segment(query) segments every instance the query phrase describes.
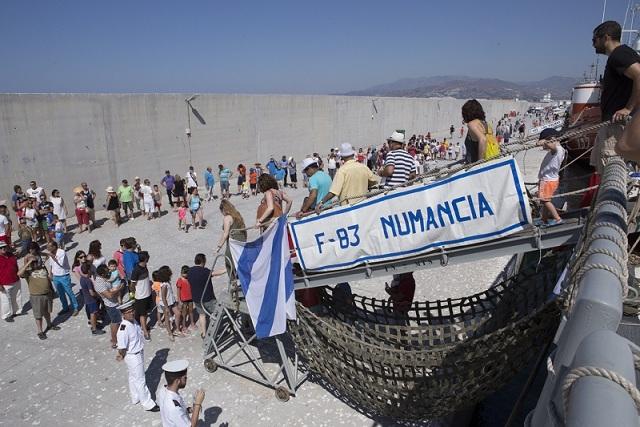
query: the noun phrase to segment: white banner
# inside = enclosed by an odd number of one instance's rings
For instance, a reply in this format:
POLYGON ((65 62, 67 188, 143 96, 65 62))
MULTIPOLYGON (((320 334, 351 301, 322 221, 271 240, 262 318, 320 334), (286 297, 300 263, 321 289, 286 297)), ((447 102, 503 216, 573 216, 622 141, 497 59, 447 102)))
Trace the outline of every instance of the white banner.
POLYGON ((448 178, 425 185, 417 185, 370 198, 358 204, 331 209, 317 216, 311 216, 289 224, 291 233, 302 268, 308 271, 320 271, 346 269, 365 262, 377 262, 407 257, 444 248, 472 244, 493 239, 519 231, 532 220, 529 204, 517 164, 513 158, 503 158, 459 173, 448 178))

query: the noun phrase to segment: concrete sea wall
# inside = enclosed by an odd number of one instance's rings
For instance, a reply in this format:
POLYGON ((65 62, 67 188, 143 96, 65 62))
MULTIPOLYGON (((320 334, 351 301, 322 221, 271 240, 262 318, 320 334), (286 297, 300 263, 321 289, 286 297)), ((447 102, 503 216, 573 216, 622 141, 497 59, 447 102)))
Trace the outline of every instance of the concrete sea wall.
MULTIPOLYGON (((103 203, 104 189, 109 185, 117 186, 122 178, 132 179, 136 175, 158 182, 166 168, 183 176, 189 166, 189 152, 185 130, 187 126, 187 106, 184 100, 190 94, 0 94, 0 199, 10 199, 14 183, 25 187, 33 178, 49 192, 57 187, 71 203, 71 189, 84 180, 99 194, 99 204, 103 203)), ((460 108, 464 101, 450 98, 379 98, 312 95, 230 95, 204 94, 191 102, 207 123, 202 125, 191 115, 191 150, 194 167, 200 178, 205 167, 222 163, 233 169, 240 163, 266 162, 270 156, 294 156, 298 161, 314 151, 323 154, 343 142, 351 142, 356 148, 379 144, 395 129, 405 129, 408 135, 430 132, 444 136, 451 123, 459 129, 461 122, 460 108)), ((527 101, 487 100, 482 102, 489 119, 495 120, 511 110, 522 112, 528 108, 527 101)))

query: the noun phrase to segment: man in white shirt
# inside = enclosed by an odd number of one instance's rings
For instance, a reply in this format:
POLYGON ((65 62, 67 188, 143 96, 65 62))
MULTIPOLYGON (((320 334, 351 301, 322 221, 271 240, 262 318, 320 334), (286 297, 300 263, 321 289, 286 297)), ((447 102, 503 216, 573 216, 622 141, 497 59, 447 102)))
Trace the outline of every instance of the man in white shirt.
POLYGON ((200 389, 195 392, 193 407, 191 409, 191 417, 184 401, 178 390, 185 388, 187 383, 187 374, 188 362, 185 360, 177 360, 166 363, 162 367, 164 372, 167 385, 159 390, 157 394, 157 399, 162 421, 163 427, 196 427, 205 395, 204 390, 200 389))
POLYGON ((50 277, 58 295, 62 306, 62 310, 59 314, 63 314, 69 311, 69 304, 67 301, 67 297, 70 299, 73 310, 72 316, 76 316, 79 312, 79 305, 72 287, 73 287, 70 276, 70 267, 67 255, 64 250, 59 248, 57 243, 53 240, 47 244, 48 253, 49 257, 50 277))
POLYGON ((155 211, 155 206, 153 198, 153 190, 150 185, 150 180, 145 178, 143 185, 142 184, 139 191, 142 196, 143 201, 144 213, 148 220, 151 220, 155 211))
POLYGON ((4 241, 7 245, 11 245, 11 240, 12 226, 11 222, 8 218, 7 213, 7 209, 6 205, 0 205, 0 241, 4 241))
POLYGON ((146 411, 157 412, 159 409, 153 400, 146 384, 144 364, 144 346, 143 333, 141 327, 135 319, 134 300, 130 300, 117 307, 121 312, 122 320, 117 333, 117 351, 116 360, 120 361, 124 360, 128 368, 129 386, 131 402, 133 405, 140 403, 146 411))
POLYGON ((562 220, 552 202, 553 195, 559 186, 559 171, 565 156, 565 150, 554 138, 559 135, 559 132, 552 128, 546 128, 540 134, 538 144, 543 146, 544 151, 548 151, 541 164, 538 176, 539 182, 539 191, 538 196, 543 204, 541 211, 541 220, 544 225, 555 225, 560 224, 562 220))
MULTIPOLYGON (((187 187, 189 190, 198 186, 197 181, 197 175, 194 170, 194 166, 190 166, 189 169, 185 175, 185 177, 187 181, 187 187)), ((191 193, 191 191, 188 192, 191 193)))
POLYGON ((27 195, 31 198, 35 198, 36 200, 40 200, 40 196, 44 194, 46 199, 46 193, 42 187, 37 186, 37 185, 36 181, 32 181, 30 182, 30 186, 31 187, 26 190, 27 195))

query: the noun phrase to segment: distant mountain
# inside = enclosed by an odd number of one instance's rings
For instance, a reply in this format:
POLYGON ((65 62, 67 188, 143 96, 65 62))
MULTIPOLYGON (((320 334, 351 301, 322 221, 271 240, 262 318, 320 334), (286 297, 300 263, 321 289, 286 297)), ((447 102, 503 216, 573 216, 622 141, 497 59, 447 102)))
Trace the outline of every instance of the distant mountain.
POLYGON ((433 76, 435 77, 411 78, 403 79, 390 83, 378 85, 362 90, 349 92, 344 95, 359 96, 417 97, 452 97, 462 99, 478 98, 489 99, 510 99, 517 98, 532 101, 539 101, 545 94, 550 93, 553 99, 570 99, 572 88, 579 78, 570 77, 554 76, 538 81, 516 83, 498 79, 480 78, 474 78, 466 76, 433 76))

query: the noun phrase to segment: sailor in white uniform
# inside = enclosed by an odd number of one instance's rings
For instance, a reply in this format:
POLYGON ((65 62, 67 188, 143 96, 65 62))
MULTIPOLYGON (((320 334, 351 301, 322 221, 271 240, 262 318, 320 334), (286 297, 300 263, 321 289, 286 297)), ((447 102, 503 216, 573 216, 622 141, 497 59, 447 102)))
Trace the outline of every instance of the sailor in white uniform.
POLYGON ((148 411, 157 412, 159 409, 151 397, 151 395, 146 385, 144 365, 144 355, 143 351, 144 343, 144 336, 140 326, 136 321, 133 304, 135 300, 130 300, 117 307, 122 313, 122 321, 117 333, 117 343, 118 353, 116 357, 118 361, 124 360, 128 368, 128 377, 131 400, 132 404, 141 403, 144 409, 148 411))
POLYGON ((199 415, 205 395, 202 389, 197 390, 195 395, 193 407, 188 409, 178 390, 185 388, 187 381, 187 374, 188 362, 185 360, 176 360, 163 365, 167 385, 158 391, 157 398, 163 427, 186 427, 190 426, 195 427, 198 421, 199 415))

